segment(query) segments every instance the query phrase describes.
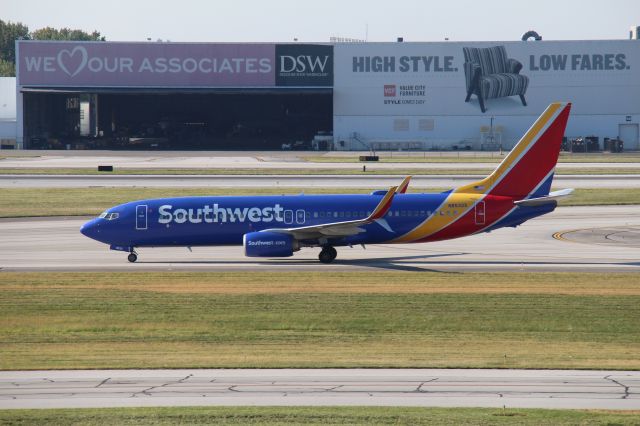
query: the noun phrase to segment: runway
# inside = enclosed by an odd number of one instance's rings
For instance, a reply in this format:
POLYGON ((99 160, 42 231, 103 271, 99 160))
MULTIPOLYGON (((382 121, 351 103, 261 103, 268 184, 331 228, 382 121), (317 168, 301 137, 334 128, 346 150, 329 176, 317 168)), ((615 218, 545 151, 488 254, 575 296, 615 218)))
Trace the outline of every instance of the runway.
MULTIPOLYGON (((235 188, 239 187, 252 188, 324 188, 328 187, 341 188, 363 188, 380 189, 399 184, 404 176, 398 175, 368 175, 360 175, 153 175, 0 175, 0 188, 51 188, 126 187, 172 187, 235 188)), ((553 187, 564 188, 640 188, 640 175, 624 175, 555 175, 553 187)), ((457 187, 484 178, 484 175, 421 175, 412 177, 411 187, 420 189, 457 187)))
POLYGON ((138 250, 139 260, 134 264, 126 262, 126 253, 110 251, 107 246, 82 236, 79 232, 80 225, 89 218, 0 219, 0 268, 5 271, 163 271, 172 270, 209 271, 242 270, 310 271, 389 270, 414 271, 551 271, 640 272, 640 219, 638 206, 588 206, 584 207, 559 207, 552 213, 529 221, 516 229, 508 228, 464 238, 433 243, 394 245, 370 245, 364 250, 360 247, 339 247, 337 260, 330 265, 320 264, 317 259, 318 249, 305 248, 290 258, 268 259, 244 257, 242 247, 194 247, 191 253, 185 248, 142 248, 138 250))
POLYGON ((214 405, 237 406, 383 406, 540 408, 571 409, 613 409, 640 410, 640 371, 532 370, 359 369, 273 369, 247 370, 108 370, 0 372, 0 409, 162 406, 197 406, 214 405))
MULTIPOLYGON (((375 170, 428 169, 493 169, 505 157, 495 152, 386 152, 378 153, 382 162, 372 162, 346 161, 355 159, 362 155, 371 155, 368 152, 268 151, 225 151, 213 153, 209 151, 83 151, 6 151, 1 151, 0 168, 37 168, 41 169, 72 168, 96 169, 98 165, 111 165, 118 169, 209 169, 213 168, 238 169, 248 168, 253 169, 360 169, 366 164, 369 169, 375 170), (478 163, 476 158, 483 159, 478 163)), ((562 156, 558 165, 559 170, 584 169, 638 169, 637 155, 615 154, 610 157, 616 162, 589 162, 589 156, 577 154, 584 162, 563 162, 562 156), (623 162, 618 162, 621 157, 627 160, 623 162)))

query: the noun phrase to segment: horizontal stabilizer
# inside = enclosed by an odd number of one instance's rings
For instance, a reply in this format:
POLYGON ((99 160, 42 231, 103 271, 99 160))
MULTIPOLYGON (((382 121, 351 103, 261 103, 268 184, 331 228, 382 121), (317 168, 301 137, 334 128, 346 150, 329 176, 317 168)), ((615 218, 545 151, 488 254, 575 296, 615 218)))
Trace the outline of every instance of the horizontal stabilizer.
POLYGON ((562 190, 556 191, 549 193, 549 195, 542 197, 526 199, 515 201, 514 204, 521 206, 537 206, 542 205, 565 198, 569 196, 573 193, 574 189, 564 189, 562 190))

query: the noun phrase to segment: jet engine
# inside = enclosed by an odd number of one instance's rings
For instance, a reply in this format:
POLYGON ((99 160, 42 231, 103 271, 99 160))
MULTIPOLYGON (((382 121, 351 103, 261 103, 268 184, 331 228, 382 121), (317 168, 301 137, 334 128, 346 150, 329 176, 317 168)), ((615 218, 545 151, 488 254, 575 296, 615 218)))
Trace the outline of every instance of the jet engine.
POLYGON ((243 244, 245 252, 245 256, 250 257, 288 257, 293 255, 293 252, 299 250, 299 244, 290 234, 274 232, 252 232, 243 235, 243 244))

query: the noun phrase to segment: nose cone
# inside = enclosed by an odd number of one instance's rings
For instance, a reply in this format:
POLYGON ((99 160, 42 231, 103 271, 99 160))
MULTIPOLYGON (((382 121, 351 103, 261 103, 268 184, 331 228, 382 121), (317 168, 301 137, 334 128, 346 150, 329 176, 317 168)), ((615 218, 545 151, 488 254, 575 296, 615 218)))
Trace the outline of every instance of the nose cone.
POLYGON ((84 235, 95 240, 100 241, 99 237, 100 231, 100 227, 98 219, 92 219, 81 226, 80 232, 84 235))

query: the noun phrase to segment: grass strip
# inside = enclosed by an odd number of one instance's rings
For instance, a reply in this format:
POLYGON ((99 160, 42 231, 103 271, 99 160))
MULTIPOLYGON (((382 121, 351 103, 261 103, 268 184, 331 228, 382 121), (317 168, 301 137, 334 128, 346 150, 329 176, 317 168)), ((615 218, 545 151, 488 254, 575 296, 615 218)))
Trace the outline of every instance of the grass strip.
MULTIPOLYGON (((129 188, 94 187, 92 188, 0 188, 0 217, 70 216, 79 215, 96 215, 107 208, 122 203, 141 199, 186 196, 252 195, 312 194, 369 193, 373 189, 333 188, 155 188, 141 187, 129 188)), ((565 206, 588 205, 631 205, 640 204, 640 188, 611 189, 601 188, 599 189, 577 189, 572 197, 562 201, 560 205, 565 206)), ((437 192, 443 189, 435 188, 423 191, 437 192)))
POLYGON ((100 425, 107 424, 130 425, 216 424, 229 425, 242 424, 281 425, 301 424, 314 425, 368 425, 372 424, 389 425, 485 425, 492 424, 549 425, 637 425, 639 412, 635 411, 575 410, 459 408, 374 407, 152 407, 144 408, 71 409, 0 410, 0 424, 12 424, 29 425, 33 424, 64 425, 100 425))
MULTIPOLYGON (((502 156, 497 152, 492 153, 480 152, 471 153, 467 152, 461 152, 457 153, 449 152, 436 153, 430 152, 377 152, 380 162, 389 163, 476 163, 491 162, 498 163, 503 160, 508 153, 506 150, 502 156)), ((640 162, 640 154, 636 153, 615 154, 589 153, 561 153, 558 159, 558 163, 627 163, 640 162)), ((300 155, 301 159, 308 162, 325 163, 340 163, 359 162, 359 155, 336 155, 332 153, 327 155, 300 155)))
MULTIPOLYGON (((361 175, 365 176, 378 175, 395 175, 404 176, 409 175, 416 176, 423 175, 436 176, 441 175, 474 176, 487 175, 492 172, 493 168, 472 169, 461 167, 443 169, 415 168, 376 168, 374 163, 363 163, 352 168, 253 168, 171 169, 164 168, 152 169, 125 169, 116 167, 109 175, 246 175, 361 175), (363 173, 362 166, 366 166, 367 171, 363 173)), ((83 168, 0 168, 0 175, 22 175, 26 174, 37 175, 104 175, 106 172, 99 172, 95 169, 83 168)), ((617 175, 640 174, 640 167, 626 168, 585 168, 557 169, 555 173, 559 175, 617 175)))
POLYGON ((377 272, 319 272, 111 273, 0 273, 0 369, 166 368, 407 367, 640 369, 640 274, 555 273, 423 273, 377 272))

